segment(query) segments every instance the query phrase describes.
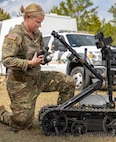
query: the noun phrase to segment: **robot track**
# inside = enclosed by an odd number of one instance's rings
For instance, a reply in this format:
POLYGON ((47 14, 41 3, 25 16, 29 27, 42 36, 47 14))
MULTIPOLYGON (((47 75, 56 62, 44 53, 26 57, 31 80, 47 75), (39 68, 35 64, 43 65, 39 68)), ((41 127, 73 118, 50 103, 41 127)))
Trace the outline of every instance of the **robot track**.
POLYGON ((109 135, 115 135, 116 133, 116 111, 113 109, 105 109, 91 108, 83 106, 76 108, 78 107, 72 107, 63 109, 59 109, 58 106, 44 106, 39 113, 39 122, 42 129, 45 134, 45 135, 49 136, 51 135, 53 136, 58 135, 56 136, 65 135, 72 135, 77 136, 85 134, 92 134, 101 133, 109 135))

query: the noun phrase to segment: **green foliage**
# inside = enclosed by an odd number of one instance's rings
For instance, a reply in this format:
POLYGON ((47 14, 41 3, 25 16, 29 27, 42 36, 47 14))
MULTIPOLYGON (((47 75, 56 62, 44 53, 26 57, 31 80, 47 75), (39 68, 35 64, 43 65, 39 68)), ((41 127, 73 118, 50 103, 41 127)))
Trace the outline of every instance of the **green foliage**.
POLYGON ((112 13, 113 15, 113 20, 111 22, 115 24, 116 24, 116 3, 112 6, 111 7, 108 12, 112 13))
MULTIPOLYGON (((111 7, 108 12, 110 12, 113 16, 113 20, 111 20, 111 23, 113 23, 112 26, 112 32, 109 34, 111 35, 113 40, 113 44, 116 45, 116 3, 112 6, 111 7)), ((108 26, 107 30, 109 28, 108 26)))
POLYGON ((98 33, 100 31, 101 23, 98 18, 94 13, 93 15, 92 15, 88 17, 87 18, 86 22, 83 18, 83 21, 81 21, 80 28, 81 29, 84 31, 86 31, 90 33, 98 33))
POLYGON ((70 16, 74 18, 76 18, 77 23, 78 27, 78 30, 81 31, 87 31, 89 30, 90 32, 94 32, 95 30, 94 28, 93 31, 92 30, 92 28, 89 28, 94 24, 97 31, 99 28, 100 24, 99 19, 97 15, 97 11, 96 11, 98 7, 93 8, 89 8, 94 5, 93 4, 90 0, 66 0, 66 2, 61 2, 59 6, 60 7, 54 7, 49 11, 52 13, 57 13, 59 15, 65 15, 70 16), (95 23, 98 23, 98 25, 96 24, 95 23))
POLYGON ((112 45, 116 46, 116 27, 114 25, 112 28, 112 34, 109 35, 112 37, 113 41, 112 45))
POLYGON ((73 18, 76 18, 78 30, 81 31, 83 31, 95 34, 101 32, 103 32, 105 36, 112 36, 114 46, 115 44, 116 46, 116 35, 115 37, 116 29, 116 4, 112 5, 108 12, 112 13, 114 19, 106 24, 105 19, 101 20, 99 18, 97 14, 98 13, 97 10, 98 7, 93 7, 93 3, 89 0, 66 0, 66 2, 62 2, 58 5, 60 6, 54 6, 49 12, 51 13, 55 13, 59 15, 63 15, 70 16, 73 18))
POLYGON ((2 8, 0 8, 0 21, 7 20, 5 19, 10 19, 11 18, 10 14, 9 14, 5 12, 4 12, 2 8))

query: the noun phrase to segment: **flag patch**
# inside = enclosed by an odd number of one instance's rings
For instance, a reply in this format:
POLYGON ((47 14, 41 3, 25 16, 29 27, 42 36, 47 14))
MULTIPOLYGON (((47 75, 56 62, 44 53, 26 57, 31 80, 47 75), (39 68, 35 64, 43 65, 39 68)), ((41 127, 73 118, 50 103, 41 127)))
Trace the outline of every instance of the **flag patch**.
POLYGON ((16 35, 10 34, 6 37, 11 40, 16 40, 16 35))

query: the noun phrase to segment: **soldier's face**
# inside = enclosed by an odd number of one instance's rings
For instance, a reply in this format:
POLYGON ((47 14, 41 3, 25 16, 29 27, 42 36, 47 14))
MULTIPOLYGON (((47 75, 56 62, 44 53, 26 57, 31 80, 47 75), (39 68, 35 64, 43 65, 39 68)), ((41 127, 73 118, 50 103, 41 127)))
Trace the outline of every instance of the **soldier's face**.
POLYGON ((30 17, 29 22, 28 20, 29 24, 30 25, 28 25, 31 31, 35 31, 38 30, 39 26, 40 28, 41 26, 42 21, 43 23, 44 17, 43 15, 39 15, 39 16, 32 18, 34 17, 30 17))

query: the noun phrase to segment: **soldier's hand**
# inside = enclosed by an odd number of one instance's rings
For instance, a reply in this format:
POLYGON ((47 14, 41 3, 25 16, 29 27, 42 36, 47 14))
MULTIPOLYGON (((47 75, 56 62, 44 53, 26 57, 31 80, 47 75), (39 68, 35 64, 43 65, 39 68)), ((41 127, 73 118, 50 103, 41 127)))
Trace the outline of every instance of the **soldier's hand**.
POLYGON ((32 60, 30 60, 28 61, 28 65, 29 67, 33 67, 43 63, 44 59, 44 55, 41 55, 37 57, 37 52, 36 52, 33 57, 32 60))

